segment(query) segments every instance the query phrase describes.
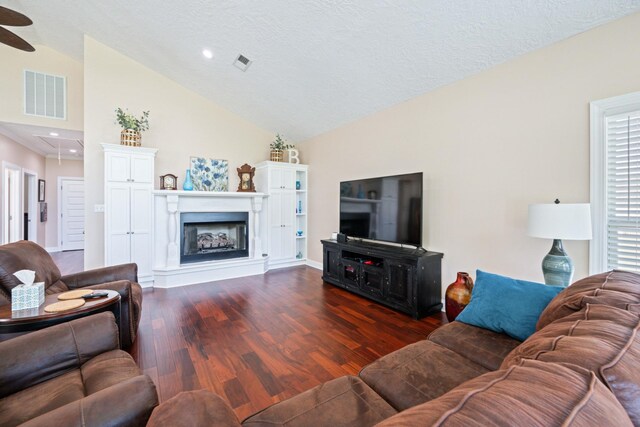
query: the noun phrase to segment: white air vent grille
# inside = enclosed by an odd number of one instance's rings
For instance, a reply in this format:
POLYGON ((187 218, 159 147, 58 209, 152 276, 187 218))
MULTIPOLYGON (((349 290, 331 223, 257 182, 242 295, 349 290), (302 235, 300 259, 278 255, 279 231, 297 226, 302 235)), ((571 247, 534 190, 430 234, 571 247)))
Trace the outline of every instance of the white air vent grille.
POLYGON ((250 65, 251 65, 252 61, 243 55, 241 53, 236 59, 233 64, 236 67, 243 71, 246 71, 250 65))
POLYGON ((32 115, 50 118, 66 119, 66 78, 27 70, 24 71, 24 92, 25 96, 24 103, 26 115, 32 115))

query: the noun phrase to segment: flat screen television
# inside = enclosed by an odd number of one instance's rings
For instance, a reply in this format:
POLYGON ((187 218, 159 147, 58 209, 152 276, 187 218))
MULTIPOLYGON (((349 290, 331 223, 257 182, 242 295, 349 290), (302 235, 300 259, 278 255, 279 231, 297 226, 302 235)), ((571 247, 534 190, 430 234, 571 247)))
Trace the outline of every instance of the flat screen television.
POLYGON ((417 173, 365 179, 340 182, 340 232, 350 237, 384 241, 418 246, 422 246, 422 193, 423 173, 417 173))

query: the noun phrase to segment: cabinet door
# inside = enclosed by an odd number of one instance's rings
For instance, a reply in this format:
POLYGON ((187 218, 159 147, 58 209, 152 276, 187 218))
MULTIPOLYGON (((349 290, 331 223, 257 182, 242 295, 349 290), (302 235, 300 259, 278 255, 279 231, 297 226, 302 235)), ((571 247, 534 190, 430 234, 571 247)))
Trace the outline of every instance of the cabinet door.
POLYGON ((153 183, 154 176, 153 175, 153 164, 154 158, 147 156, 135 155, 131 155, 130 159, 131 165, 131 169, 130 178, 136 183, 153 183))
POLYGON ((124 184, 114 183, 107 185, 106 191, 106 207, 105 218, 107 222, 105 225, 106 229, 106 236, 105 261, 107 265, 115 265, 130 262, 130 205, 131 201, 130 190, 130 184, 124 184))
POLYGON ((356 288, 360 288, 360 262, 343 259, 341 265, 340 269, 342 281, 347 287, 356 288))
POLYGON ((328 278, 339 279, 340 277, 340 273, 339 269, 340 265, 340 251, 329 247, 325 247, 324 255, 323 260, 323 275, 328 278))
POLYGON ((151 257, 152 248, 151 243, 152 212, 152 199, 150 186, 146 184, 131 184, 131 200, 130 204, 131 208, 130 218, 131 246, 131 258, 130 262, 135 262, 138 266, 139 276, 151 275, 152 266, 151 257))
POLYGON ((294 169, 282 169, 281 174, 281 182, 284 189, 291 190, 295 190, 296 172, 294 169))
POLYGON ((274 167, 269 169, 269 189, 276 190, 280 190, 284 188, 282 172, 284 171, 280 168, 274 167))
POLYGON ((385 273, 384 268, 366 265, 361 265, 361 277, 360 284, 362 289, 368 293, 373 295, 380 296, 384 295, 385 281, 385 273))
POLYGON ((396 303, 409 307, 412 305, 414 273, 414 268, 410 265, 396 261, 390 260, 387 263, 387 276, 385 293, 388 299, 396 303))
POLYGON ((280 224, 276 226, 271 227, 269 235, 269 256, 271 260, 279 260, 283 258, 282 251, 282 242, 283 228, 280 224))
POLYGON ((128 154, 112 153, 106 153, 106 180, 109 182, 129 182, 130 176, 130 157, 128 154))

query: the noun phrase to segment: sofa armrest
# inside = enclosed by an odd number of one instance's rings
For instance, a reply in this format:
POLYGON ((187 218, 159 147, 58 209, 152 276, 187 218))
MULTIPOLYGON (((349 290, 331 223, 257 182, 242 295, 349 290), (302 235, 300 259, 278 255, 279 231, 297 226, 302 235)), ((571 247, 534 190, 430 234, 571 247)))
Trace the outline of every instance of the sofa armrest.
POLYGON ((0 343, 0 399, 12 394, 61 375, 72 369, 79 368, 83 363, 99 354, 119 348, 118 330, 113 314, 108 311, 57 325, 14 338, 0 343))
POLYGON ((144 426, 152 412, 153 408, 158 405, 158 398, 155 386, 150 378, 146 375, 141 375, 99 391, 79 400, 75 401, 39 416, 21 424, 21 427, 48 427, 54 425, 74 427, 96 426, 133 427, 144 426))
POLYGON ((220 397, 213 393, 206 390, 183 392, 172 398, 164 402, 153 411, 147 427, 161 427, 165 426, 180 427, 206 427, 210 426, 223 427, 240 427, 241 425, 231 407, 220 397))
POLYGON ((84 272, 67 275, 62 277, 61 281, 65 283, 70 289, 74 289, 92 285, 123 280, 128 280, 132 282, 138 282, 137 271, 137 264, 133 263, 130 263, 84 271, 84 272))

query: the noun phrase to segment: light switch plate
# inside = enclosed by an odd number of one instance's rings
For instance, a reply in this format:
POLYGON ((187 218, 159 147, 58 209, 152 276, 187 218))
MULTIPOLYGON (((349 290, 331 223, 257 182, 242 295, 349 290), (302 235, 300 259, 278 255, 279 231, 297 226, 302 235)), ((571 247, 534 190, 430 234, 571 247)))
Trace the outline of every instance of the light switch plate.
POLYGON ((97 213, 103 213, 105 212, 105 208, 104 204, 95 204, 94 207, 94 212, 97 213))

